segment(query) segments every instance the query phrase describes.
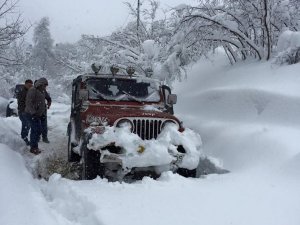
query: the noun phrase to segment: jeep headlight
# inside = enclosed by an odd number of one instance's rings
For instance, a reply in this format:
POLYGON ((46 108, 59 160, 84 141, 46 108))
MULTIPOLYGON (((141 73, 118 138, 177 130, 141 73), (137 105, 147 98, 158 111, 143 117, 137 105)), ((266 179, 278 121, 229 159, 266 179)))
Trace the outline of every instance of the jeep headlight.
POLYGON ((121 119, 121 120, 117 122, 116 127, 122 128, 127 127, 128 127, 131 132, 133 131, 133 124, 130 120, 126 119, 121 119))
POLYGON ((161 126, 161 130, 163 130, 166 126, 171 125, 175 126, 173 125, 175 125, 178 131, 179 127, 179 126, 177 122, 172 120, 167 120, 163 122, 161 126))

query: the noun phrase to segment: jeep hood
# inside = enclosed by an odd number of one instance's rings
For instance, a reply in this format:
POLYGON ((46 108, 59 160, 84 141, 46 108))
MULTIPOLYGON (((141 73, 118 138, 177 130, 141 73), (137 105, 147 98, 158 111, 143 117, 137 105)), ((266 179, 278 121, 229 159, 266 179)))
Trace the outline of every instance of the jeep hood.
POLYGON ((83 117, 93 116, 107 118, 110 124, 114 123, 117 119, 129 117, 138 117, 157 118, 172 119, 180 123, 178 119, 174 116, 168 113, 161 111, 150 105, 136 106, 123 106, 116 105, 118 106, 112 105, 102 105, 100 106, 90 105, 87 111, 83 113, 82 114, 83 117))

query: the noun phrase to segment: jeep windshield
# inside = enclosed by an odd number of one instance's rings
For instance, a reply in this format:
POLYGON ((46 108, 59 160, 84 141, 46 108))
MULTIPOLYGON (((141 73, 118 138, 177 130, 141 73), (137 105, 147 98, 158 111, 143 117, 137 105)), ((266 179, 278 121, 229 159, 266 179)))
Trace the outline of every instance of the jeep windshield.
POLYGON ((158 86, 155 82, 143 81, 138 81, 135 79, 106 78, 105 78, 97 79, 87 79, 87 87, 89 94, 89 100, 102 100, 125 101, 150 102, 160 102, 160 95, 158 90, 158 86))

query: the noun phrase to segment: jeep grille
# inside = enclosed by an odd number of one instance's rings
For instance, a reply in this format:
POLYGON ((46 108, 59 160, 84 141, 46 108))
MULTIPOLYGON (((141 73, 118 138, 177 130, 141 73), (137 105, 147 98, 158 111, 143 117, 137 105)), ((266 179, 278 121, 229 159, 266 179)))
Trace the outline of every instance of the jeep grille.
POLYGON ((134 119, 132 120, 134 128, 133 132, 141 137, 141 139, 146 140, 144 139, 149 140, 153 138, 156 139, 159 134, 160 134, 161 130, 161 126, 163 121, 158 119, 134 119))
POLYGON ((170 120, 171 119, 155 118, 133 117, 134 118, 122 118, 117 121, 116 122, 115 124, 122 119, 127 119, 131 121, 133 125, 133 132, 141 137, 141 139, 145 140, 156 139, 161 132, 162 125, 166 120, 170 120))

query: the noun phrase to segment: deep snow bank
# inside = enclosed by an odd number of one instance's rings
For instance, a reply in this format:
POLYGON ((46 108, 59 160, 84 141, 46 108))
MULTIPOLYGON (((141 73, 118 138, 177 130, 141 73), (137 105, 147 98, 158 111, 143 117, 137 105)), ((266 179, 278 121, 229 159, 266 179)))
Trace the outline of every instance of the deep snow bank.
MULTIPOLYGON (((300 220, 298 211, 300 210, 298 190, 300 186, 298 181, 286 179, 282 180, 273 176, 259 175, 256 170, 249 173, 231 173, 223 175, 211 175, 204 179, 184 178, 170 172, 164 173, 157 181, 146 177, 141 181, 129 184, 116 182, 112 183, 100 178, 90 181, 84 181, 76 182, 64 179, 55 175, 49 180, 50 192, 57 207, 65 206, 64 201, 70 198, 73 192, 82 197, 77 203, 84 199, 88 202, 87 207, 94 215, 93 219, 101 219, 102 223, 108 225, 122 224, 129 225, 164 225, 168 224, 177 225, 187 224, 192 225, 202 224, 219 225, 229 224, 240 225, 266 224, 275 225, 287 224, 292 225, 298 225, 300 220), (90 206, 95 205, 96 209, 90 206)), ((77 206, 75 197, 73 205, 77 206)))
POLYGON ((179 95, 179 99, 175 109, 180 114, 186 125, 197 130, 202 137, 204 153, 223 159, 224 167, 232 172, 247 168, 254 168, 258 166, 266 167, 261 171, 272 170, 281 171, 284 167, 286 170, 290 162, 295 161, 300 150, 300 133, 299 129, 300 121, 300 78, 299 74, 300 64, 279 67, 269 62, 251 62, 228 66, 225 58, 220 53, 213 62, 201 61, 192 68, 187 81, 175 85, 175 90, 179 95))
POLYGON ((0 215, 0 224, 7 225, 49 225, 58 224, 65 225, 70 223, 60 216, 52 211, 41 192, 39 188, 38 181, 33 179, 31 175, 26 168, 22 157, 7 146, 3 144, 0 144, 0 185, 1 189, 0 194, 0 215))
POLYGON ((187 101, 182 101, 181 107, 188 108, 193 113, 198 111, 199 119, 203 118, 207 119, 220 121, 259 124, 270 124, 284 126, 300 126, 300 96, 294 96, 286 95, 269 90, 267 91, 255 87, 251 89, 238 87, 238 86, 231 87, 216 88, 212 88, 208 90, 192 94, 186 96, 191 102, 195 101, 196 104, 191 104, 187 101))
POLYGON ((21 122, 18 117, 10 117, 6 118, 4 117, 0 117, 0 143, 8 145, 8 146, 16 151, 21 152, 19 153, 23 152, 24 148, 25 147, 24 142, 21 138, 20 134, 21 130, 21 122))

